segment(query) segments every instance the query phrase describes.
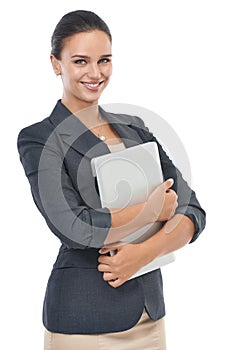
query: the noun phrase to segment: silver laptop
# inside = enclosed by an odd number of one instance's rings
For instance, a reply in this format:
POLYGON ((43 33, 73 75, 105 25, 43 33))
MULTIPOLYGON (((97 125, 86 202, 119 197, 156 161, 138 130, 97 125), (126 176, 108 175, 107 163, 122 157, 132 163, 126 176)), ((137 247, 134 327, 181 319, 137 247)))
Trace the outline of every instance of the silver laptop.
MULTIPOLYGON (((111 153, 96 157, 91 160, 91 164, 93 176, 96 176, 99 191, 100 199, 102 207, 115 208, 121 208, 136 204, 145 201, 150 193, 160 184, 163 182, 163 178, 158 149, 156 142, 149 142, 124 149, 120 151, 111 153)), ((161 223, 151 223, 130 234, 120 241, 132 243, 138 243, 143 241, 155 234, 161 227, 161 223)), ((151 271, 169 263, 175 260, 174 254, 170 253, 152 261, 135 274, 132 278, 151 271)))

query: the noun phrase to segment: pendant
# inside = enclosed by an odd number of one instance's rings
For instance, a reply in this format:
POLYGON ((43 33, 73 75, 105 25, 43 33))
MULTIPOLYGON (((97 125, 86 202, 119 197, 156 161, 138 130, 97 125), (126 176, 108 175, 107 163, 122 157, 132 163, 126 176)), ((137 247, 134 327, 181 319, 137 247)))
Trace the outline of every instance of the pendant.
POLYGON ((106 139, 107 138, 103 135, 98 134, 98 136, 101 141, 105 141, 106 139))

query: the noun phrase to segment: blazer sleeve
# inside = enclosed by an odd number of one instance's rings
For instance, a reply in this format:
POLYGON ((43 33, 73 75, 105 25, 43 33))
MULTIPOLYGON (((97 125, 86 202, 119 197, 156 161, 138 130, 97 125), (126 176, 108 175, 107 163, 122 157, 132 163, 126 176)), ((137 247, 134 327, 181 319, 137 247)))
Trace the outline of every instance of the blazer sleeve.
POLYGON ((47 128, 41 128, 41 124, 36 124, 22 130, 19 134, 17 143, 21 161, 30 184, 32 195, 35 203, 41 213, 45 219, 47 224, 51 230, 67 247, 76 249, 97 248, 102 247, 111 225, 111 215, 108 208, 93 209, 83 204, 80 194, 76 191, 66 170, 63 163, 63 156, 61 150, 57 146, 59 141, 55 142, 48 142, 49 137, 47 128))
POLYGON ((145 126, 144 121, 140 117, 136 117, 136 126, 134 126, 139 134, 145 142, 151 142, 153 141, 157 143, 159 151, 161 163, 163 174, 164 179, 173 178, 174 180, 174 184, 172 188, 175 190, 178 196, 178 206, 175 213, 177 213, 185 215, 191 219, 194 224, 195 229, 194 234, 192 239, 189 243, 193 242, 199 237, 200 233, 204 230, 206 222, 206 213, 202 208, 196 196, 196 194, 190 187, 184 179, 181 173, 173 163, 166 153, 161 145, 154 135, 150 132, 147 126, 145 126))

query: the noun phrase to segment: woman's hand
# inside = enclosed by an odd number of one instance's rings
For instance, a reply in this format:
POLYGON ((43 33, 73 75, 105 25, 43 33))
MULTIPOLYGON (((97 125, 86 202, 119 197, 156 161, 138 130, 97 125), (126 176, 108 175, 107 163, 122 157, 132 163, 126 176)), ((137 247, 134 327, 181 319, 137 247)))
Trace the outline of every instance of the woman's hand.
MULTIPOLYGON (((113 287, 118 287, 124 283, 141 268, 154 259, 148 255, 147 245, 141 243, 139 244, 124 244, 120 246, 105 248, 100 249, 100 256, 98 260, 99 261, 98 270, 103 273, 103 279, 109 283, 113 287), (111 251, 116 252, 112 257, 107 254, 111 251)), ((142 214, 146 219, 147 222, 164 221, 170 220, 174 215, 178 204, 177 201, 178 196, 174 190, 170 190, 175 180, 171 179, 168 179, 154 190, 149 196, 146 202, 145 202, 142 214)))
POLYGON ((108 282, 111 286, 115 288, 120 286, 124 283, 134 274, 141 268, 149 262, 146 252, 142 244, 127 244, 115 247, 105 248, 100 249, 100 256, 98 260, 99 261, 98 270, 103 273, 103 279, 108 282), (106 255, 111 251, 116 253, 112 256, 106 255))
POLYGON ((171 189, 172 185, 173 185, 174 181, 173 179, 168 179, 163 183, 156 188, 149 196, 146 202, 145 211, 150 219, 151 222, 158 221, 167 221, 173 217, 176 209, 178 205, 177 201, 178 197, 175 191, 171 189))

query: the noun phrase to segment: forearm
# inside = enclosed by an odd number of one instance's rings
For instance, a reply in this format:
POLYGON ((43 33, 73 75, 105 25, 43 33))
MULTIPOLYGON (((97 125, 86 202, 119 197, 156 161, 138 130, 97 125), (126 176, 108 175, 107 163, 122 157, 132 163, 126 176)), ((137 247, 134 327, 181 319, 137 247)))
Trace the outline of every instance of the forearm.
POLYGON ((108 244, 120 241, 123 238, 142 227, 151 222, 146 213, 146 202, 141 203, 123 208, 119 209, 110 209, 111 217, 111 227, 104 243, 108 244))
POLYGON ((110 209, 111 217, 111 227, 109 231, 108 235, 105 241, 105 244, 115 243, 130 234, 134 232, 140 228, 150 223, 157 221, 165 221, 172 217, 175 211, 177 204, 177 196, 175 192, 169 189, 173 184, 173 179, 169 179, 163 183, 159 186, 150 194, 145 202, 130 206, 122 208, 114 209, 110 209))
POLYGON ((193 222, 186 216, 181 214, 177 214, 171 219, 162 227, 160 231, 147 240, 140 244, 142 248, 146 260, 145 263, 148 263, 154 259, 174 251, 181 248, 191 241, 195 230, 193 222))

